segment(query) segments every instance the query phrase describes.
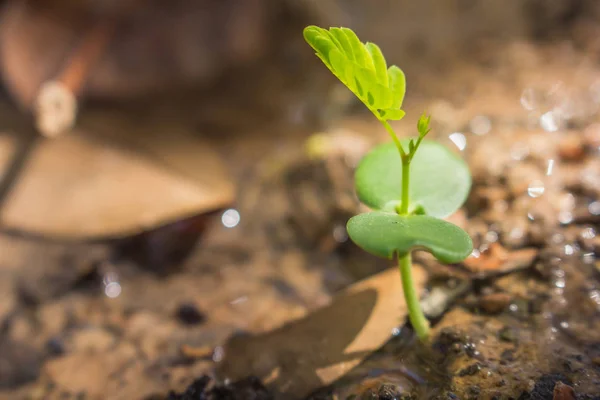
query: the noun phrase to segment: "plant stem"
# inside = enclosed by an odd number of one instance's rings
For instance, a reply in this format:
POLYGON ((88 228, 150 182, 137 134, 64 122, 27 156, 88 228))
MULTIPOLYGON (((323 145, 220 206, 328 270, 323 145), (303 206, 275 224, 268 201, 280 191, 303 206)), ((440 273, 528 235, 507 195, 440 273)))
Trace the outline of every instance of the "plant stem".
POLYGON ((389 123, 386 121, 378 118, 385 128, 395 144, 398 150, 403 161, 407 156, 397 136, 389 123))
POLYGON ((419 339, 423 341, 426 340, 429 334, 429 323, 422 311, 419 300, 412 277, 412 263, 411 254, 410 253, 398 257, 398 261, 401 277, 405 300, 408 307, 410 321, 419 339))
POLYGON ((402 195, 399 213, 402 215, 407 215, 409 208, 409 192, 410 170, 410 161, 403 159, 402 166, 402 195))

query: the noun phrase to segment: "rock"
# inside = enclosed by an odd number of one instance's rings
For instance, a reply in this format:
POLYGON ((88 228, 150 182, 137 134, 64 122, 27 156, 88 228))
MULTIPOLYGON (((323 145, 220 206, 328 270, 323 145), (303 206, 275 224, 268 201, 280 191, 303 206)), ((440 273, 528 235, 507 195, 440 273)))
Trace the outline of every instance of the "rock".
POLYGON ((512 299, 511 295, 507 293, 494 293, 482 296, 481 296, 479 300, 479 307, 487 313, 492 314, 496 314, 502 312, 510 303, 512 299))
POLYGON ((556 384, 553 391, 553 400, 575 400, 576 398, 574 389, 570 386, 563 383, 559 381, 556 384))
POLYGON ((564 160, 569 161, 574 161, 581 160, 584 154, 584 140, 580 132, 570 132, 561 137, 558 144, 558 149, 560 157, 564 160))

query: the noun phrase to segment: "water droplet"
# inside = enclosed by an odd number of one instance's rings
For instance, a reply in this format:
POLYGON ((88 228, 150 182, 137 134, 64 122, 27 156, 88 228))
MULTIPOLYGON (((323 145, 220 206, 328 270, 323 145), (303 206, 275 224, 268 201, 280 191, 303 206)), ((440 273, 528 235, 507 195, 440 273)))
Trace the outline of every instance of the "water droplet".
POLYGON ((562 321, 560 324, 561 328, 565 329, 569 328, 569 323, 565 321, 562 321))
POLYGON ((231 301, 230 302, 231 305, 235 305, 239 304, 244 303, 248 300, 248 296, 244 295, 243 295, 231 301))
POLYGON ((514 240, 516 240, 521 239, 524 235, 524 230, 520 227, 514 227, 509 233, 509 237, 514 240))
POLYGON ((531 182, 528 188, 528 195, 531 197, 535 198, 539 197, 544 193, 545 189, 544 184, 543 182, 539 180, 534 180, 536 181, 531 182))
POLYGON ((516 161, 521 161, 525 159, 529 154, 530 151, 528 146, 526 144, 522 143, 516 143, 511 147, 510 154, 511 158, 516 161))
POLYGON ((551 236, 551 241, 555 244, 561 244, 563 241, 564 243, 564 235, 563 235, 559 233, 556 233, 551 236))
POLYGON ((513 312, 517 312, 518 311, 518 307, 515 303, 509 305, 509 310, 513 312))
POLYGON ((472 132, 477 135, 484 135, 488 133, 491 129, 491 122, 489 118, 485 116, 475 116, 470 122, 470 127, 472 132))
POLYGON ((565 280, 563 279, 557 279, 556 281, 555 279, 554 285, 558 288, 564 288, 565 286, 565 280))
POLYGON ((548 176, 552 175, 554 165, 554 161, 555 160, 551 159, 549 160, 548 161, 547 170, 546 175, 548 176))
POLYGON ((396 328, 393 328, 391 334, 392 332, 392 336, 396 336, 400 335, 401 331, 402 330, 398 327, 394 327, 396 328))
POLYGON ((535 219, 534 215, 530 212, 527 215, 527 216, 530 221, 534 221, 535 219))
POLYGON ((561 224, 565 225, 571 223, 573 220, 573 215, 571 212, 567 211, 561 211, 558 216, 558 219, 561 224))
POLYGON ((595 201, 591 203, 590 203, 588 207, 588 211, 593 215, 600 215, 600 201, 595 201))
POLYGON ((564 246, 564 254, 568 256, 571 255, 573 255, 575 250, 573 245, 568 244, 564 246))
POLYGON ((582 261, 586 264, 593 264, 595 260, 595 254, 592 252, 587 252, 589 253, 584 253, 582 256, 582 261))
POLYGON ((596 232, 594 228, 592 227, 586 227, 581 233, 582 238, 587 239, 592 239, 596 236, 596 232))
POLYGON ((478 258, 480 257, 481 253, 478 249, 473 249, 472 254, 471 252, 471 257, 478 258))
POLYGON ((462 151, 466 148, 467 142, 465 135, 461 133, 457 132, 456 132, 449 135, 449 139, 455 144, 460 151, 462 151))
POLYGON ((540 124, 543 129, 548 132, 554 132, 558 131, 559 127, 559 121, 558 116, 554 113, 550 111, 543 114, 540 118, 540 124))
POLYGON ((559 208, 562 210, 573 210, 575 206, 575 196, 571 193, 566 193, 559 197, 559 208))
POLYGON ((218 363, 218 362, 222 361, 225 355, 225 352, 223 347, 222 346, 218 346, 213 350, 213 354, 212 357, 213 361, 218 363))
POLYGON ((222 215, 221 219, 222 223, 225 227, 230 228, 236 227, 239 223, 241 218, 239 212, 235 209, 227 209, 222 215))
POLYGON ((535 109, 537 106, 536 96, 535 92, 533 88, 527 88, 523 90, 520 100, 521 105, 527 110, 531 111, 535 109))
POLYGON ((493 243, 497 241, 498 239, 498 233, 494 231, 488 231, 485 236, 485 240, 490 243, 493 243))
POLYGON ((600 305, 600 291, 596 289, 595 289, 591 291, 590 292, 589 296, 596 304, 600 305))
POLYGON ((113 282, 118 282, 118 273, 114 271, 110 271, 110 272, 105 273, 103 277, 103 283, 105 286, 113 282))
POLYGON ((348 234, 345 226, 343 225, 336 225, 333 230, 332 234, 335 241, 339 243, 343 243, 347 241, 348 239, 348 234))
POLYGON ((117 282, 109 282, 105 287, 105 295, 110 298, 115 298, 119 296, 121 294, 122 290, 121 285, 117 282))

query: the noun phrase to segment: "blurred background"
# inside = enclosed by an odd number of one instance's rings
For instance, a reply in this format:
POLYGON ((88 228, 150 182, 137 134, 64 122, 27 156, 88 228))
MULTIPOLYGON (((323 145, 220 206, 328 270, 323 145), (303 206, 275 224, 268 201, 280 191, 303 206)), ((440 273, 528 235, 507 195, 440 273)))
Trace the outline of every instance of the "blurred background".
MULTIPOLYGON (((352 170, 362 155, 386 135, 347 90, 339 85, 302 39, 305 25, 351 27, 362 40, 378 43, 390 64, 396 64, 407 73, 406 118, 397 124, 399 135, 414 135, 416 120, 424 110, 432 114, 435 137, 466 158, 473 170, 474 192, 457 221, 466 226, 483 253, 496 241, 509 250, 532 246, 565 246, 548 240, 561 227, 580 221, 595 228, 599 214, 600 84, 600 3, 596 0, 376 0, 0 0, 0 372, 0 394, 12 398, 54 398, 83 394, 89 398, 140 398, 181 388, 223 358, 223 343, 234 331, 265 332, 327 303, 338 290, 384 269, 388 263, 365 256, 348 241, 344 222, 361 209, 353 193, 352 170), (181 355, 182 344, 204 349, 203 356, 181 355), (200 359, 194 363, 178 362, 180 357, 200 359)), ((595 257, 597 242, 574 250, 595 257)))

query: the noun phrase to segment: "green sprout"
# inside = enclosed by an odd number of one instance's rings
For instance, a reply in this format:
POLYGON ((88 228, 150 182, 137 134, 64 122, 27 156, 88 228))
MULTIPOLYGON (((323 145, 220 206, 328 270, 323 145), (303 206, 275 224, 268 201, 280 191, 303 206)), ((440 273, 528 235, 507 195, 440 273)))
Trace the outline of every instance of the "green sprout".
POLYGON ((401 109, 406 89, 405 74, 396 66, 387 67, 385 59, 379 47, 372 43, 362 43, 353 31, 347 28, 330 28, 329 30, 314 26, 304 28, 304 38, 331 72, 356 95, 384 126, 393 142, 377 146, 362 159, 355 172, 355 186, 359 200, 374 211, 354 216, 348 221, 347 228, 350 238, 361 248, 372 254, 390 259, 397 258, 410 320, 420 340, 426 340, 429 333, 429 324, 421 309, 417 292, 413 283, 411 269, 412 265, 411 252, 418 249, 428 251, 441 262, 450 264, 460 262, 472 253, 472 241, 464 230, 444 220, 463 205, 471 186, 471 175, 465 162, 441 144, 424 139, 430 131, 430 117, 422 115, 417 123, 418 138, 400 140, 388 122, 402 119, 406 113, 401 109))

